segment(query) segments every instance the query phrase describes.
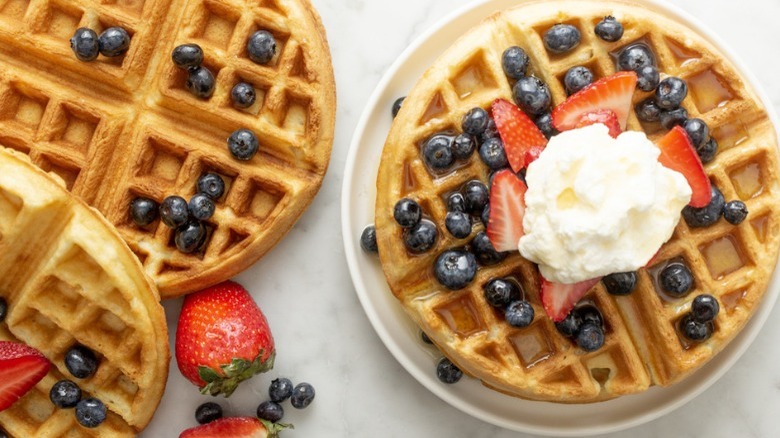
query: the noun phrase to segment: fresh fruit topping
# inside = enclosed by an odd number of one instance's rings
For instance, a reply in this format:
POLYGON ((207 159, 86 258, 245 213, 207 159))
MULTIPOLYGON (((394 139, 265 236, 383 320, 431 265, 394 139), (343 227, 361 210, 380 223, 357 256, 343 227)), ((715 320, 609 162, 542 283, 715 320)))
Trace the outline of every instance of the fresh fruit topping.
POLYGON ((259 146, 258 140, 254 132, 248 129, 242 128, 231 133, 227 141, 228 149, 233 157, 238 160, 245 161, 249 160, 257 153, 259 146))
POLYGON ((676 126, 656 143, 661 151, 659 162, 666 167, 681 173, 686 179, 692 190, 692 195, 689 205, 693 207, 706 207, 712 198, 711 184, 695 151, 684 129, 676 126))
POLYGON ((168 227, 175 229, 185 224, 189 217, 188 202, 183 198, 175 195, 166 197, 160 204, 159 209, 159 214, 162 221, 168 227))
POLYGON ((647 65, 642 67, 636 71, 638 79, 637 82, 637 88, 642 91, 648 92, 656 89, 660 82, 660 74, 658 70, 655 66, 651 65, 647 65))
POLYGON ((623 25, 612 16, 606 16, 596 25, 594 30, 596 35, 601 39, 608 42, 614 42, 619 40, 622 38, 624 31, 623 25))
POLYGON ((129 49, 131 37, 125 29, 121 27, 109 27, 101 33, 98 39, 100 53, 107 57, 116 57, 122 55, 129 49))
POLYGON ((676 126, 682 126, 688 117, 688 113, 686 109, 681 107, 670 110, 662 110, 659 116, 659 120, 661 125, 664 129, 670 130, 676 126))
POLYGON ((576 344, 582 349, 587 352, 592 352, 598 350, 603 346, 605 338, 603 330, 600 326, 589 322, 584 322, 576 336, 576 344))
POLYGON ((608 127, 610 136, 616 138, 622 133, 616 114, 611 110, 599 110, 583 114, 576 126, 576 128, 580 128, 599 123, 608 127))
POLYGON ((492 118, 488 121, 488 125, 487 127, 481 136, 479 136, 480 141, 485 141, 490 138, 498 137, 498 130, 495 122, 492 118))
POLYGON ((144 197, 136 197, 131 202, 129 211, 131 219, 137 226, 146 226, 152 223, 157 219, 159 206, 154 200, 144 197))
POLYGON ((433 342, 424 331, 420 331, 420 337, 422 341, 426 344, 431 345, 433 345, 433 342))
POLYGON ((201 389, 201 393, 213 395, 222 394, 229 397, 241 382, 257 374, 272 369, 275 352, 273 338, 265 317, 248 292, 240 285, 231 281, 227 281, 186 296, 179 317, 175 343, 175 354, 181 374, 201 389))
POLYGON ((479 154, 482 161, 492 170, 499 170, 508 166, 508 161, 503 142, 500 138, 495 137, 487 140, 480 145, 479 150, 479 154))
POLYGON ((437 378, 442 382, 448 384, 453 384, 459 381, 462 377, 463 373, 456 365, 451 362, 448 358, 444 357, 438 362, 437 367, 437 378))
POLYGON ((505 75, 511 79, 519 79, 525 76, 530 63, 530 59, 525 51, 521 48, 517 46, 512 46, 505 50, 502 55, 502 67, 505 75))
POLYGON ((93 351, 85 346, 78 344, 67 350, 64 356, 64 363, 69 372, 75 377, 83 379, 93 375, 98 368, 99 362, 93 351))
POLYGON ((176 47, 172 53, 172 60, 177 67, 186 70, 200 66, 202 63, 204 58, 204 54, 200 46, 196 44, 184 44, 176 47))
POLYGON ((38 350, 24 344, 6 341, 0 341, 0 411, 7 409, 24 395, 48 373, 51 364, 38 350))
POLYGON ((280 431, 286 428, 292 428, 289 424, 273 423, 252 417, 225 417, 206 424, 185 430, 180 434, 179 438, 274 438, 278 437, 280 431))
POLYGON ((641 121, 650 123, 659 121, 662 110, 658 106, 653 98, 648 98, 638 103, 635 107, 635 111, 638 119, 641 121))
POLYGON ((498 251, 508 251, 517 250, 519 240, 523 233, 522 223, 525 210, 524 198, 527 187, 514 173, 504 169, 495 175, 491 189, 490 201, 491 209, 487 234, 494 248, 498 251))
POLYGON ((566 101, 554 108, 552 112, 553 124, 559 131, 569 130, 575 127, 584 114, 600 110, 611 110, 617 115, 621 131, 625 129, 638 76, 632 71, 624 71, 601 79, 586 87, 577 93, 569 97, 566 101))
POLYGON ((554 322, 558 322, 562 321, 575 305, 601 278, 596 278, 572 284, 553 283, 547 280, 542 277, 541 286, 541 300, 544 308, 547 314, 554 322))
POLYGON ((518 299, 520 295, 520 291, 515 282, 500 278, 491 280, 483 286, 484 299, 492 306, 499 309, 504 309, 512 302, 518 299))
POLYGON ((60 380, 51 387, 50 394, 50 399, 55 406, 62 409, 75 407, 81 399, 82 394, 78 385, 70 380, 60 380))
POLYGON ((207 67, 201 66, 188 69, 188 75, 185 84, 186 89, 192 94, 197 97, 205 99, 209 98, 213 94, 215 87, 215 79, 213 74, 207 67))
POLYGON ((587 323, 591 323, 597 326, 604 326, 603 318, 600 311, 593 304, 585 303, 581 305, 576 307, 575 310, 579 314, 583 324, 587 323))
POLYGON ((211 197, 204 194, 195 194, 190 200, 188 204, 188 209, 191 216, 196 219, 201 221, 206 220, 212 217, 215 211, 215 204, 211 197))
POLYGON ((481 213, 489 201, 489 194, 487 186, 478 180, 471 180, 466 183, 462 189, 462 193, 465 201, 466 211, 472 214, 477 214, 481 213))
POLYGON ((551 112, 548 111, 536 117, 534 121, 535 124, 546 138, 548 139, 557 134, 558 132, 553 125, 551 112))
POLYGON ((505 319, 509 325, 518 328, 523 328, 530 325, 534 318, 534 309, 528 301, 522 300, 514 301, 507 306, 505 313, 505 319))
POLYGON ((584 66, 576 66, 569 69, 564 76, 564 84, 567 94, 571 95, 581 90, 592 83, 594 79, 594 76, 590 69, 584 66))
POLYGON ((79 401, 75 408, 76 418, 80 425, 89 428, 95 428, 104 422, 106 418, 107 412, 105 404, 101 401, 95 398, 88 398, 79 401))
POLYGON ((700 147, 696 149, 696 151, 704 165, 714 160, 718 150, 718 143, 713 137, 709 137, 711 138, 700 147))
POLYGON ((404 231, 403 238, 406 248, 411 252, 415 254, 420 254, 425 252, 432 248, 437 240, 438 232, 436 225, 431 220, 423 219, 416 225, 404 231))
POLYGON ((686 295, 691 289, 693 285, 693 276, 689 268, 684 263, 675 262, 668 265, 660 272, 660 281, 662 289, 668 294, 674 297, 681 297, 686 295))
POLYGON ((222 178, 218 174, 211 172, 207 172, 199 177, 197 184, 197 192, 209 196, 212 200, 216 201, 224 195, 225 188, 225 184, 222 178))
POLYGON ((445 225, 447 229, 455 238, 462 239, 467 237, 471 234, 472 226, 470 216, 463 212, 457 211, 453 212, 447 212, 445 219, 445 225))
POLYGON ((691 314, 696 321, 702 323, 713 321, 719 312, 720 307, 716 298, 711 295, 703 294, 694 298, 691 305, 691 314))
POLYGON ((246 46, 247 54, 252 61, 258 64, 266 64, 270 62, 276 53, 276 41, 274 37, 270 32, 263 30, 258 30, 250 36, 246 46))
POLYGON ((256 414, 258 418, 274 423, 279 421, 283 418, 284 414, 284 409, 280 404, 273 401, 268 400, 263 402, 257 407, 256 414))
POLYGON ((743 201, 735 200, 726 203, 723 208, 723 213, 724 219, 728 222, 733 225, 738 225, 744 221, 748 214, 748 210, 746 205, 743 201))
POLYGON ((421 149, 423 160, 429 168, 436 172, 446 171, 454 163, 455 159, 452 147, 452 137, 440 133, 429 138, 423 145, 421 149))
POLYGON ((256 93, 253 86, 251 84, 244 82, 239 82, 231 89, 231 96, 234 106, 238 108, 247 108, 253 105, 256 100, 256 93))
POLYGON ((414 200, 407 198, 403 198, 397 202, 394 207, 394 218, 399 225, 404 228, 410 228, 418 224, 422 217, 422 210, 419 204, 414 200))
POLYGON ((613 273, 602 278, 602 281, 606 289, 609 294, 618 296, 631 294, 635 288, 637 281, 637 272, 623 272, 621 273, 613 273))
POLYGON ((646 45, 642 43, 638 43, 625 47, 618 55, 617 66, 620 71, 637 71, 643 67, 648 66, 655 65, 655 57, 651 49, 646 45))
POLYGON ((725 204, 725 200, 720 190, 716 187, 712 185, 710 193, 710 201, 706 206, 699 208, 693 207, 689 205, 683 208, 682 215, 686 223, 690 227, 706 227, 712 225, 718 221, 723 212, 725 204))
POLYGON ((361 234, 360 241, 360 245, 362 249, 366 252, 371 253, 378 253, 378 248, 377 241, 375 225, 371 224, 364 229, 361 234))
POLYGON ((480 215, 480 220, 486 228, 489 222, 490 208, 490 206, 491 205, 487 204, 480 215))
POLYGON ((404 96, 396 99, 393 103, 391 110, 392 117, 395 118, 400 110, 403 103, 406 97, 404 96))
MULTIPOLYGON (((524 156, 524 160, 526 167, 539 158, 544 149, 543 147, 539 146, 535 146, 526 151, 524 156)), ((521 178, 521 181, 525 182, 524 177, 524 173, 522 176, 518 175, 519 178, 521 178)))
POLYGON ((463 288, 469 284, 475 277, 477 269, 477 262, 475 256, 468 252, 461 250, 447 250, 438 256, 435 262, 434 269, 434 273, 439 283, 451 290, 458 290, 463 288))
POLYGON ((580 44, 581 37, 579 30, 574 26, 566 24, 556 24, 546 31, 543 36, 544 45, 548 51, 558 54, 568 52, 580 44))
POLYGON ((516 103, 526 114, 536 116, 540 115, 548 111, 551 103, 551 95, 548 86, 539 78, 532 76, 527 76, 517 80, 513 88, 513 96, 516 103))
POLYGON ((304 382, 300 383, 294 387, 290 400, 292 406, 297 409, 303 409, 307 407, 313 400, 315 396, 315 391, 312 385, 308 383, 304 382))
POLYGON ((710 138, 710 133, 708 125, 701 119, 697 118, 692 118, 687 120, 682 124, 694 148, 698 149, 704 145, 710 138))
POLYGON ((575 311, 570 311, 565 318, 560 321, 555 323, 556 329, 563 335, 567 337, 574 337, 578 333, 583 322, 579 312, 575 311))
POLYGON ((175 245, 180 252, 187 254, 193 253, 199 250, 206 241, 207 233, 206 227, 199 221, 195 220, 191 220, 184 225, 176 229, 174 240, 175 245))
POLYGON ((465 197, 459 192, 452 192, 447 198, 447 211, 452 212, 465 212, 466 210, 465 197))
POLYGON ((290 379, 286 378, 279 378, 272 380, 271 384, 269 387, 269 396, 271 400, 275 402, 280 403, 291 397, 293 390, 293 385, 290 379))
POLYGON ((198 406, 196 410, 195 415, 196 421, 200 424, 206 424, 214 421, 223 417, 223 411, 221 405, 213 402, 207 402, 198 406))
POLYGON ((82 27, 77 29, 70 41, 71 48, 77 58, 81 61, 87 62, 95 60, 99 54, 99 48, 98 35, 91 29, 82 27))
POLYGON ((484 266, 488 266, 496 264, 505 259, 506 253, 497 251, 485 231, 480 231, 475 236, 470 243, 471 250, 479 263, 484 266))
POLYGON ((691 313, 686 313, 680 321, 680 330, 685 338, 692 341, 699 342, 709 339, 711 336, 714 328, 712 322, 703 323, 696 321, 691 313))
POLYGON ((481 135, 487 127, 488 122, 490 118, 488 112, 482 108, 476 107, 468 111, 462 118, 462 128, 463 132, 472 135, 481 135))
POLYGON ((506 100, 498 99, 492 104, 492 112, 506 152, 506 157, 513 171, 517 172, 529 164, 526 160, 526 153, 532 148, 539 147, 543 148, 547 143, 547 139, 530 118, 516 106, 506 100))
POLYGON ((456 159, 461 160, 467 160, 473 153, 476 148, 477 142, 475 137, 465 133, 461 133, 455 137, 452 143, 452 151, 456 159))
POLYGON ((659 107, 663 109, 670 110, 678 108, 687 95, 688 90, 687 83, 683 80, 677 77, 667 77, 658 84, 655 95, 656 101, 659 107))
POLYGON ((562 335, 573 339, 578 346, 587 352, 595 351, 602 347, 604 343, 604 320, 599 310, 592 304, 586 303, 576 307, 568 313, 565 318, 555 324, 557 329, 562 335))
POLYGON ((8 305, 6 300, 2 297, 0 297, 0 322, 4 321, 7 315, 8 309, 8 305))

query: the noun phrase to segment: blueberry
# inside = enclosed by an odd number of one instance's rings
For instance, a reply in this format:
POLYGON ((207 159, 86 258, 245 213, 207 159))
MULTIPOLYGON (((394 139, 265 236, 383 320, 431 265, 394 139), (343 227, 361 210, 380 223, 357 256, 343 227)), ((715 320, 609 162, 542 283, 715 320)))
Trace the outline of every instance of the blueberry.
POLYGON ((667 77, 660 82, 655 92, 656 101, 659 107, 663 109, 670 110, 678 108, 686 96, 688 91, 687 85, 685 81, 676 77, 667 77))
POLYGON ((691 305, 691 314, 694 320, 701 323, 706 323, 714 320, 719 312, 719 304, 716 298, 711 295, 703 294, 695 297, 691 305))
POLYGON ((392 117, 395 118, 400 110, 403 103, 406 97, 405 96, 397 99, 394 102, 391 109, 392 117))
POLYGON ((682 107, 671 110, 665 110, 661 111, 659 119, 662 127, 665 129, 670 130, 675 126, 684 124, 688 117, 688 113, 686 109, 682 107))
POLYGON ((689 313, 684 315, 680 322, 680 330, 684 337, 692 341, 700 342, 708 339, 711 337, 713 330, 713 326, 712 322, 701 323, 695 320, 691 313, 689 313))
POLYGON ((253 156, 257 153, 259 146, 259 142, 257 137, 253 131, 243 128, 241 128, 231 133, 227 140, 228 149, 233 157, 238 160, 245 161, 251 160, 253 156))
POLYGON ((394 207, 394 218, 399 225, 404 228, 410 228, 418 224, 422 217, 422 209, 416 201, 408 198, 403 198, 396 203, 394 207))
POLYGON ((502 55, 502 67, 505 74, 508 77, 516 80, 524 77, 529 66, 530 60, 526 52, 521 48, 517 46, 512 46, 505 50, 502 55))
POLYGON ((534 309, 528 301, 521 300, 510 303, 505 312, 505 318, 508 324, 513 327, 522 328, 529 326, 534 318, 534 309))
POLYGON ((553 126, 551 112, 548 111, 536 117, 534 121, 536 125, 547 139, 550 139, 554 135, 558 134, 557 129, 553 126))
POLYGON ((567 337, 574 337, 578 333, 583 322, 579 312, 571 311, 564 319, 560 321, 555 323, 556 329, 563 335, 567 337))
POLYGON ((452 140, 448 135, 438 134, 429 138, 423 145, 421 151, 425 162, 428 167, 435 171, 443 171, 449 169, 455 159, 452 148, 452 140))
POLYGON ((468 111, 462 118, 462 128, 463 132, 473 135, 479 135, 483 133, 487 127, 488 122, 490 118, 488 113, 483 108, 475 107, 468 111))
POLYGON ((253 105, 256 100, 256 94, 254 88, 251 84, 244 82, 239 82, 231 89, 231 96, 234 106, 238 108, 247 108, 253 105))
POLYGON ((93 398, 87 398, 78 402, 76 406, 76 417, 78 422, 83 426, 89 428, 93 428, 98 426, 106 420, 106 407, 100 400, 93 398))
POLYGON ((205 242, 207 232, 205 226, 199 221, 193 220, 178 228, 175 233, 174 241, 177 248, 180 252, 188 254, 197 251, 205 242))
POLYGON ((576 93, 592 83, 594 79, 594 76, 591 70, 584 66, 576 66, 569 69, 564 76, 564 84, 566 91, 569 95, 576 93))
POLYGON ((256 414, 258 418, 275 423, 282 419, 284 415, 284 411, 282 407, 279 403, 272 401, 268 400, 268 401, 261 402, 257 409, 256 414))
POLYGON ((0 297, 0 322, 4 321, 7 315, 8 310, 8 306, 7 302, 4 298, 0 297))
POLYGON ((616 20, 613 16, 605 16, 595 27, 595 34, 601 39, 608 42, 614 42, 619 40, 622 38, 624 30, 622 24, 616 20))
POLYGON ((71 48, 78 60, 87 62, 95 60, 99 54, 99 46, 98 35, 92 29, 86 28, 78 28, 70 40, 71 48))
POLYGON ((657 105, 653 98, 648 98, 638 103, 635 107, 635 111, 638 119, 641 121, 650 123, 659 121, 662 111, 657 105))
POLYGON ((449 212, 446 214, 445 223, 447 229, 455 238, 462 239, 467 237, 471 234, 472 228, 470 217, 465 212, 449 212))
POLYGON ((603 328, 603 318, 600 312, 594 305, 590 304, 586 304, 577 307, 574 312, 578 313, 580 318, 581 318, 582 324, 586 324, 590 323, 603 328))
POLYGON ((197 182, 197 192, 205 195, 216 201, 224 195, 225 186, 224 180, 217 174, 212 172, 208 172, 201 175, 197 182))
POLYGON ((159 207, 159 215, 164 224, 171 228, 177 228, 187 222, 189 215, 188 205, 185 199, 179 196, 174 195, 164 198, 159 207))
POLYGON ((185 85, 186 89, 195 96, 204 99, 209 98, 213 93, 215 86, 215 79, 213 74, 207 67, 199 66, 188 70, 188 76, 185 85))
POLYGON ((198 406, 196 410, 195 415, 196 421, 200 424, 206 424, 216 420, 223 417, 223 412, 222 407, 218 404, 213 402, 207 402, 198 406))
POLYGON ((722 194, 718 188, 712 185, 711 190, 711 201, 706 207, 698 208, 687 206, 683 207, 682 215, 689 227, 707 227, 717 222, 723 212, 725 200, 722 194))
POLYGON ((480 214, 489 201, 489 192, 487 187, 479 180, 471 180, 464 185, 462 191, 465 201, 466 211, 473 214, 480 214))
POLYGON ((693 286, 693 275, 687 266, 678 262, 668 264, 661 272, 660 275, 660 280, 663 290, 673 297, 681 297, 687 294, 693 286))
POLYGON ((409 251, 416 254, 424 253, 433 247, 438 237, 438 231, 436 225, 432 222, 428 220, 421 220, 419 223, 406 230, 403 235, 404 243, 409 251))
POLYGON ((503 260, 506 256, 506 254, 496 251, 488 237, 484 231, 481 231, 475 235, 471 242, 471 249, 480 264, 487 266, 495 264, 503 260))
POLYGON ((206 220, 212 217, 215 211, 215 205, 213 200, 207 195, 198 193, 194 195, 190 200, 188 204, 188 209, 192 217, 198 220, 206 220))
POLYGON ((277 403, 280 403, 289 398, 290 398, 293 392, 293 385, 290 379, 286 378, 279 378, 272 380, 272 381, 269 387, 269 396, 271 400, 277 403))
POLYGON ((628 46, 621 50, 618 56, 617 66, 620 71, 637 71, 641 68, 650 65, 655 65, 655 59, 654 55, 648 46, 642 43, 637 43, 628 46))
POLYGON ((82 345, 75 345, 66 351, 64 358, 65 365, 68 370, 73 376, 81 379, 86 378, 92 375, 96 372, 98 365, 98 360, 93 351, 82 345))
POLYGON ((432 345, 433 343, 433 342, 430 338, 424 331, 420 331, 420 337, 422 341, 426 344, 432 345))
POLYGON ((98 39, 100 53, 107 57, 115 57, 124 54, 129 49, 131 37, 123 27, 110 27, 101 33, 98 39))
POLYGON ((660 82, 660 75, 658 69, 652 65, 647 65, 640 68, 636 71, 637 75, 637 87, 639 90, 648 92, 656 89, 660 82))
POLYGON ((371 253, 378 253, 378 247, 377 243, 376 230, 374 224, 368 226, 362 231, 360 239, 360 245, 362 249, 366 252, 371 253))
POLYGON ((508 161, 503 142, 500 138, 496 137, 487 140, 480 145, 479 152, 480 157, 485 164, 492 170, 498 170, 508 166, 508 161))
POLYGON ((457 382, 462 378, 463 374, 461 370, 446 357, 440 360, 437 365, 437 378, 442 382, 448 384, 453 384, 457 382))
POLYGON ((461 289, 468 285, 475 277, 477 269, 477 263, 473 254, 462 250, 447 250, 440 254, 435 261, 434 269, 434 273, 439 283, 451 290, 456 290, 461 289))
POLYGON ((196 44, 185 44, 175 47, 172 53, 172 60, 176 66, 182 69, 189 69, 199 67, 202 63, 204 58, 204 54, 200 46, 196 44))
POLYGON ((686 132, 693 146, 697 149, 705 144, 709 139, 709 128, 705 122, 698 118, 692 118, 686 120, 682 125, 686 132))
POLYGON ((601 348, 604 343, 604 334, 603 329, 599 326, 590 322, 585 322, 581 327, 576 336, 576 342, 579 347, 587 352, 592 352, 601 348))
POLYGON ((158 216, 159 207, 156 201, 145 197, 136 197, 131 201, 130 208, 130 217, 135 224, 139 226, 147 226, 156 220, 158 216))
POLYGON ((62 409, 75 407, 81 399, 81 391, 78 385, 70 380, 61 380, 54 384, 50 391, 50 399, 55 406, 62 409))
POLYGON ((551 95, 548 86, 541 80, 532 76, 528 76, 522 78, 517 81, 513 88, 513 92, 514 100, 521 109, 528 114, 536 116, 545 113, 548 109, 551 103, 551 95))
POLYGON ((294 408, 298 409, 302 409, 307 407, 313 400, 315 396, 315 391, 311 384, 303 382, 305 383, 300 383, 294 387, 293 392, 291 396, 291 403, 294 408))
POLYGON ((637 280, 637 276, 636 272, 623 272, 621 273, 613 273, 602 278, 602 281, 608 293, 612 295, 629 295, 635 288, 637 280))
POLYGON ((480 141, 485 141, 490 138, 498 137, 499 135, 497 126, 492 118, 489 119, 487 127, 483 133, 479 137, 480 141))
POLYGON ((500 278, 491 280, 483 286, 483 293, 486 301, 492 306, 500 309, 504 309, 512 302, 518 299, 520 295, 520 291, 517 285, 512 281, 500 278))
POLYGON ((272 60, 276 52, 276 41, 274 37, 270 32, 263 30, 259 30, 250 36, 246 46, 247 52, 250 59, 254 62, 260 64, 266 64, 272 60))
POLYGON ((726 202, 723 208, 723 213, 724 219, 728 222, 733 225, 738 225, 744 221, 748 214, 748 210, 744 202, 737 200, 726 202))
POLYGON ((544 44, 547 50, 557 54, 564 53, 573 49, 580 43, 581 37, 579 30, 574 26, 566 24, 556 24, 546 31, 543 36, 544 44))
POLYGON ((480 216, 480 218, 484 226, 487 227, 489 222, 490 212, 490 206, 488 203, 484 208, 480 216))
POLYGON ((465 200, 463 196, 460 192, 453 192, 448 196, 447 201, 447 211, 452 212, 465 212, 466 210, 465 200))
POLYGON ((454 155, 456 159, 463 160, 470 158, 476 148, 476 140, 474 136, 464 133, 462 133, 455 137, 452 143, 452 150, 454 155))
POLYGON ((695 149, 703 164, 711 162, 715 157, 717 153, 718 147, 718 143, 713 137, 709 137, 711 138, 700 147, 695 149))

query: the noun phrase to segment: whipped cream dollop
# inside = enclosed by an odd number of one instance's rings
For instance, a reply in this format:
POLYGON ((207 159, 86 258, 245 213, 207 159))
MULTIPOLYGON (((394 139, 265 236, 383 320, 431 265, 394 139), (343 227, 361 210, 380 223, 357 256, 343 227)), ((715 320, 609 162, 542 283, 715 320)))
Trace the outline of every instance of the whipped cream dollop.
POLYGON ((536 262, 542 275, 550 281, 570 284, 612 273, 632 271, 644 266, 664 243, 670 238, 681 216, 681 210, 689 202, 692 191, 683 175, 658 163, 660 151, 642 132, 627 131, 612 139, 603 123, 589 126, 564 132, 552 138, 538 159, 528 166, 526 176, 528 189, 525 195, 524 235, 519 240, 518 249, 526 259, 536 262))

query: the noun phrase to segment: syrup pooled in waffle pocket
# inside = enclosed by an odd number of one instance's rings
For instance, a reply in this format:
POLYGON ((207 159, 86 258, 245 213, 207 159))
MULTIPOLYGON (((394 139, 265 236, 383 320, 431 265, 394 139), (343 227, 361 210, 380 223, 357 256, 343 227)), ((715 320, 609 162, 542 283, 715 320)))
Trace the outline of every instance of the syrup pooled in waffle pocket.
MULTIPOLYGON (((762 300, 778 255, 777 138, 760 98, 721 52, 697 32, 654 11, 624 2, 532 2, 494 15, 467 32, 426 71, 403 102, 386 141, 377 182, 376 239, 382 265, 391 290, 414 321, 455 365, 493 389, 518 397, 571 403, 603 400, 681 381, 723 349, 741 330, 762 300), (560 143, 595 129, 613 137, 639 139, 658 157, 656 173, 672 171, 688 206, 668 231, 669 240, 626 272, 593 271, 591 278, 544 279, 537 266, 518 253, 518 241, 530 220, 525 202, 538 194, 533 169, 550 160, 560 143)), ((631 175, 622 168, 608 168, 599 176, 607 194, 631 175)), ((606 264, 607 254, 577 261, 583 267, 625 266, 624 260, 606 264)), ((617 238, 606 233, 599 245, 613 249, 642 235, 617 238)), ((560 203, 578 202, 592 194, 557 198, 560 203)), ((542 266, 551 261, 533 256, 542 266)), ((582 166, 594 166, 585 156, 582 166)))

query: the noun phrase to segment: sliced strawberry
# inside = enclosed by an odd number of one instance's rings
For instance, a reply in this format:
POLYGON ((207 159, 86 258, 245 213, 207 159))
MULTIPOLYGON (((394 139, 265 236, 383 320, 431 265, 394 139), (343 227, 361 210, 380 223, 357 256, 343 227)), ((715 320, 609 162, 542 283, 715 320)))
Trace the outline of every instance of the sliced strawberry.
POLYGON ((576 126, 578 128, 598 123, 604 124, 609 130, 609 135, 615 138, 622 132, 616 115, 614 111, 606 109, 607 110, 599 110, 587 113, 582 115, 576 126))
POLYGON ((676 126, 656 143, 661 151, 659 162, 667 168, 680 172, 686 179, 692 190, 692 195, 689 205, 698 208, 707 206, 711 199, 711 185, 700 160, 685 130, 680 126, 676 126))
POLYGON ((621 71, 611 76, 600 79, 571 96, 552 111, 552 119, 554 127, 560 131, 564 131, 575 128, 584 114, 607 109, 615 112, 621 130, 625 130, 628 116, 631 108, 632 98, 635 90, 637 79, 636 73, 631 71, 621 71))
POLYGON ((0 341, 0 411, 5 410, 18 400, 46 375, 49 370, 51 364, 38 350, 24 344, 6 341, 0 341))
POLYGON ((572 284, 566 284, 550 282, 542 276, 541 289, 541 300, 544 308, 547 314, 554 322, 558 322, 564 319, 577 303, 594 285, 600 281, 600 277, 572 284))
POLYGON ((252 417, 227 417, 218 419, 206 424, 185 430, 180 434, 180 438, 272 438, 277 437, 280 431, 291 426, 286 424, 274 423, 252 417))
POLYGON ((525 210, 524 197, 527 187, 514 173, 508 170, 502 170, 495 174, 491 187, 490 198, 490 212, 487 230, 487 236, 497 251, 516 251, 518 247, 518 242, 523 233, 522 223, 525 210))
POLYGON ((496 99, 492 106, 492 114, 505 149, 511 168, 516 172, 529 164, 526 160, 526 153, 533 147, 544 148, 548 141, 532 120, 521 110, 515 105, 508 101, 501 99, 496 99))
POLYGON ((540 154, 545 148, 537 146, 538 147, 533 147, 526 151, 524 161, 526 167, 534 161, 539 158, 540 154))

